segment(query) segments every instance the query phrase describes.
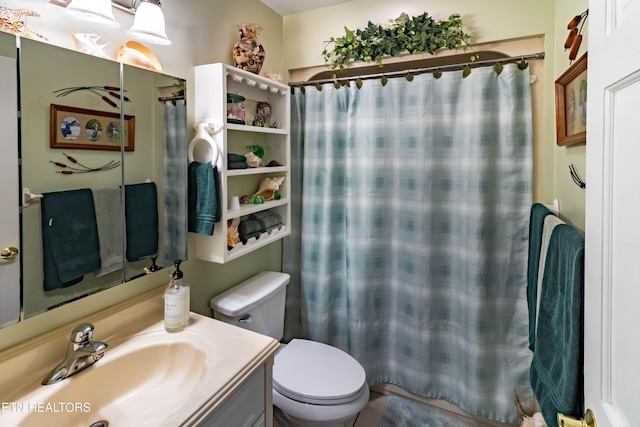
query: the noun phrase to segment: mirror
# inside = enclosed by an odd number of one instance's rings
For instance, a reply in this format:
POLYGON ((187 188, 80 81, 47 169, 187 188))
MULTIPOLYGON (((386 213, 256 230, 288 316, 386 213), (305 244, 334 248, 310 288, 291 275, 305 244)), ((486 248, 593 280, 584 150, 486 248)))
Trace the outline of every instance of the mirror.
POLYGON ((165 137, 167 133, 185 135, 181 145, 186 174, 186 106, 184 118, 167 131, 164 124, 164 105, 158 100, 165 91, 175 88, 174 84, 183 80, 28 39, 21 39, 20 68, 22 187, 45 198, 35 200, 22 210, 23 309, 25 318, 173 264, 175 254, 186 259, 186 225, 182 234, 181 218, 165 214, 172 212, 171 205, 166 209, 165 188, 167 182, 182 190, 186 210, 186 182, 172 170, 173 180, 165 179, 165 165, 176 167, 165 156, 165 137), (55 215, 66 220, 65 227, 57 228, 51 224, 55 215), (166 239, 179 243, 171 253, 166 239), (126 192, 120 192, 123 183, 126 192))
MULTIPOLYGON (((157 193, 157 217, 137 210, 134 214, 138 217, 138 223, 143 224, 157 221, 159 240, 143 234, 143 230, 147 230, 152 234, 156 227, 141 227, 138 231, 138 242, 145 246, 145 241, 159 241, 156 263, 161 266, 171 266, 176 259, 186 260, 187 236, 187 207, 186 176, 187 167, 186 148, 186 105, 183 96, 175 96, 175 92, 184 91, 184 80, 129 65, 123 65, 123 79, 127 96, 132 101, 125 103, 126 113, 135 117, 136 129, 144 129, 144 133, 136 132, 135 150, 124 154, 124 175, 125 185, 136 186, 134 191, 141 192, 141 196, 135 199, 143 205, 149 189, 139 185, 150 179, 156 183, 157 193)), ((125 279, 130 280, 141 275, 150 264, 149 258, 154 252, 153 247, 139 249, 137 245, 125 253, 126 264, 125 279)))

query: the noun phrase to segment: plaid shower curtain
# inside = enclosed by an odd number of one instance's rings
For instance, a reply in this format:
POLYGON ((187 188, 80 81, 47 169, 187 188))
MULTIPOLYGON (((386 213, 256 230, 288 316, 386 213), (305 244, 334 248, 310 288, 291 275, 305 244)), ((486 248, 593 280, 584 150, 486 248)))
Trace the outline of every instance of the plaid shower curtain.
POLYGON ((369 384, 388 382, 422 396, 444 399, 471 413, 486 418, 515 423, 514 390, 524 399, 531 398, 528 375, 531 358, 527 345, 526 273, 529 211, 531 204, 532 121, 529 71, 510 64, 497 75, 491 67, 474 69, 465 79, 460 71, 442 73, 439 79, 430 74, 415 75, 413 79, 365 80, 359 89, 354 82, 338 89, 329 83, 321 88, 296 88, 292 98, 292 140, 293 234, 285 240, 284 265, 293 278, 288 290, 286 337, 305 337, 339 347, 354 356, 366 369, 369 384))

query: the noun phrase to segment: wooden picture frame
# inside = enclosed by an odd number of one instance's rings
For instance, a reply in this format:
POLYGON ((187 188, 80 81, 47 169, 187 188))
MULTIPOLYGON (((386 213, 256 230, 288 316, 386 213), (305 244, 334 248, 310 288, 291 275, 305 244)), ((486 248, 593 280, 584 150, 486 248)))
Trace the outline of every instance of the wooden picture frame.
MULTIPOLYGON (((119 151, 121 143, 120 130, 120 113, 109 112, 52 104, 50 110, 50 148, 62 148, 119 151)), ((135 117, 131 115, 124 115, 124 134, 125 151, 134 151, 135 117)))
POLYGON ((587 53, 586 53, 567 69, 555 82, 556 129, 557 137, 557 145, 562 146, 568 146, 586 143, 586 120, 587 98, 587 53))

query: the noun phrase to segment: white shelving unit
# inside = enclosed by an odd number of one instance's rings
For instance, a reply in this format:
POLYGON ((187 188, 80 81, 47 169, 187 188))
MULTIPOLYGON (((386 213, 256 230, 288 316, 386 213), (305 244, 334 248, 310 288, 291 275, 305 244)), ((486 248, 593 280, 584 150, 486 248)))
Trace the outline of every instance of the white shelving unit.
POLYGON ((224 125, 224 129, 213 137, 220 154, 216 165, 219 173, 220 191, 219 199, 222 207, 222 218, 215 226, 213 237, 196 234, 196 258, 210 262, 223 263, 233 260, 282 238, 290 233, 291 214, 290 209, 290 94, 288 86, 225 64, 217 63, 195 66, 195 113, 196 123, 212 120, 215 125, 224 125), (283 228, 249 239, 245 244, 239 243, 229 250, 227 243, 228 221, 266 210, 272 210, 283 219, 283 228), (243 203, 239 210, 229 210, 231 197, 254 194, 264 177, 286 177, 280 188, 281 198, 257 205, 243 203), (247 147, 255 144, 265 147, 264 164, 274 159, 284 166, 241 169, 227 169, 227 153, 242 154, 252 151, 247 147), (227 123, 227 93, 241 95, 247 99, 244 103, 247 113, 246 125, 227 123), (280 124, 277 128, 251 126, 257 102, 269 102, 272 111, 271 118, 280 124))

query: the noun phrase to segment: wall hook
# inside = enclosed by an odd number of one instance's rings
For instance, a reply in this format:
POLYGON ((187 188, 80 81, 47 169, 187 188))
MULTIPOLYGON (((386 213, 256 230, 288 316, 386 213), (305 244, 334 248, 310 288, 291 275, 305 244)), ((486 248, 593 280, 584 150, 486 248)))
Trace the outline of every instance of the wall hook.
POLYGON ((583 189, 586 189, 586 184, 580 177, 576 170, 574 165, 570 163, 569 168, 571 177, 576 185, 583 189))

